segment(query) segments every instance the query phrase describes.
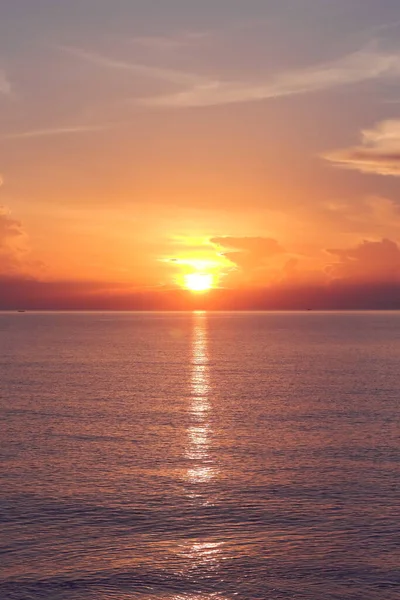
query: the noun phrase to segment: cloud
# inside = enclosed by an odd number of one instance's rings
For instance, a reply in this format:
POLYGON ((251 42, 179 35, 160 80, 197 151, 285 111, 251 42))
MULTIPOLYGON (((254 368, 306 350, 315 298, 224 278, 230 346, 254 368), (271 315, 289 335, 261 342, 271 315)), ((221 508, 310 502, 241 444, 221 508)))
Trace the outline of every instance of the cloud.
POLYGON ((276 240, 271 238, 257 237, 217 237, 210 240, 213 244, 221 248, 223 256, 243 270, 251 271, 259 268, 265 266, 268 260, 278 255, 286 253, 285 251, 276 240))
POLYGON ((382 175, 400 176, 400 120, 387 120, 379 123, 372 129, 362 131, 362 144, 358 146, 348 148, 334 151, 324 155, 324 158, 331 162, 336 166, 359 171, 363 173, 371 173, 382 175))
POLYGON ((113 282, 51 281, 41 281, 18 277, 6 277, 0 275, 0 309, 48 309, 69 310, 73 309, 98 310, 199 310, 199 307, 205 310, 237 310, 305 309, 310 307, 317 309, 400 309, 400 283, 356 283, 335 281, 329 284, 275 284, 259 287, 237 289, 223 288, 213 290, 200 298, 189 294, 184 290, 163 289, 140 292, 127 285, 113 282))
POLYGON ((139 36, 132 39, 132 42, 147 49, 163 52, 171 50, 178 50, 192 46, 202 42, 210 37, 211 33, 210 31, 184 31, 171 36, 139 36))
POLYGON ((61 49, 85 61, 105 68, 130 72, 135 75, 145 77, 153 78, 175 84, 185 86, 192 86, 206 83, 207 79, 197 75, 176 70, 143 65, 110 58, 94 52, 88 52, 79 48, 69 47, 61 47, 61 49))
POLYGON ((19 272, 23 269, 23 259, 27 250, 26 242, 27 238, 20 222, 12 218, 9 211, 6 207, 0 206, 0 274, 7 274, 19 272))
POLYGON ((392 78, 400 75, 400 55, 380 52, 366 49, 355 52, 330 62, 315 65, 305 68, 282 72, 272 76, 251 81, 226 79, 222 76, 211 77, 162 67, 149 66, 111 58, 93 52, 71 47, 61 47, 61 49, 85 61, 106 68, 127 71, 137 76, 153 78, 171 83, 181 87, 179 91, 146 98, 136 98, 136 102, 141 105, 166 108, 203 107, 265 100, 287 96, 323 91, 340 86, 359 83, 383 77, 392 78))
POLYGON ((338 262, 330 265, 327 269, 328 274, 335 279, 355 281, 360 281, 365 283, 374 282, 400 282, 400 249, 397 243, 388 239, 384 239, 380 241, 372 241, 364 240, 360 245, 350 249, 337 249, 327 250, 330 254, 336 256, 339 260, 338 262))
POLYGON ((2 136, 2 139, 16 140, 21 139, 26 139, 42 137, 50 137, 62 135, 86 133, 101 131, 107 128, 110 125, 76 125, 78 126, 54 127, 56 128, 39 129, 13 133, 2 136))
POLYGON ((252 82, 240 81, 228 81, 221 78, 209 79, 204 82, 200 82, 178 93, 143 99, 139 103, 149 106, 170 107, 202 107, 226 104, 249 102, 322 91, 345 85, 354 84, 383 77, 391 78, 400 74, 400 56, 396 54, 386 54, 368 51, 360 51, 341 58, 333 62, 321 64, 306 68, 284 72, 264 80, 252 82))
POLYGON ((8 241, 20 237, 22 234, 22 226, 18 221, 11 218, 8 211, 5 207, 0 207, 0 248, 4 247, 8 241))
POLYGON ((6 73, 2 70, 0 68, 0 94, 7 96, 8 96, 12 94, 12 87, 10 82, 7 77, 6 73))
MULTIPOLYGON (((40 265, 29 260, 29 252, 28 237, 23 227, 21 222, 13 218, 10 211, 7 207, 0 205, 0 277, 9 276, 28 276, 32 268, 36 268, 40 265)), ((0 188, 4 181, 0 173, 0 188)))

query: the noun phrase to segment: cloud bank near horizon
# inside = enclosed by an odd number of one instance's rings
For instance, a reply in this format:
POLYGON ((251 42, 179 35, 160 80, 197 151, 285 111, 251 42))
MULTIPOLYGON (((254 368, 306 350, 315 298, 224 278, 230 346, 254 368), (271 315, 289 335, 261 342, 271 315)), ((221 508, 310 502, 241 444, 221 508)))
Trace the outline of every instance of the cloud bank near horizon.
MULTIPOLYGON (((342 308, 400 308, 400 247, 396 242, 386 239, 378 241, 365 240, 354 247, 327 250, 326 266, 321 272, 322 277, 314 282, 286 277, 290 271, 297 269, 296 259, 285 263, 281 279, 272 281, 265 280, 249 287, 241 288, 222 287, 211 291, 199 299, 177 286, 140 290, 133 288, 132 284, 101 281, 48 281, 35 279, 15 269, 13 255, 8 253, 8 241, 24 234, 19 223, 3 213, 0 224, 0 309, 24 308, 49 309, 172 310, 190 310, 199 304, 209 309, 299 309, 307 307, 331 309, 342 308), (7 250, 2 257, 2 249, 7 250)), ((254 266, 245 259, 246 253, 256 253, 257 264, 264 264, 264 260, 286 252, 275 239, 264 238, 216 238, 211 242, 217 245, 237 249, 230 260, 245 270, 253 270, 254 266)))

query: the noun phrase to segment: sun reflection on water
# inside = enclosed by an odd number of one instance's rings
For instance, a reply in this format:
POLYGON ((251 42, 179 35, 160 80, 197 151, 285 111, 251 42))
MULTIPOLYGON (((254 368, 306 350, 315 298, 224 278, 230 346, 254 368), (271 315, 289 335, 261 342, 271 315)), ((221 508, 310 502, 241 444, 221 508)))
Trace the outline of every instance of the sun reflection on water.
MULTIPOLYGON (((212 415, 213 411, 210 380, 210 362, 208 342, 208 313, 198 312, 193 315, 193 322, 191 356, 191 372, 189 412, 189 422, 187 430, 187 438, 185 454, 189 464, 185 476, 194 509, 198 508, 201 516, 201 506, 207 506, 213 503, 213 483, 218 473, 212 450, 212 441, 214 436, 212 415)), ((188 576, 192 581, 199 577, 203 579, 206 573, 208 579, 218 579, 221 566, 221 556, 224 543, 215 538, 202 536, 182 543, 180 550, 188 569, 188 576)), ((220 593, 208 591, 202 594, 177 595, 173 600, 224 600, 220 593)))
POLYGON ((209 359, 208 344, 207 313, 197 312, 194 316, 193 336, 192 341, 191 399, 190 410, 192 424, 188 430, 187 458, 194 464, 187 470, 187 479, 192 483, 205 483, 214 477, 215 471, 209 452, 210 448, 210 437, 211 433, 210 414, 211 409, 210 400, 209 359))

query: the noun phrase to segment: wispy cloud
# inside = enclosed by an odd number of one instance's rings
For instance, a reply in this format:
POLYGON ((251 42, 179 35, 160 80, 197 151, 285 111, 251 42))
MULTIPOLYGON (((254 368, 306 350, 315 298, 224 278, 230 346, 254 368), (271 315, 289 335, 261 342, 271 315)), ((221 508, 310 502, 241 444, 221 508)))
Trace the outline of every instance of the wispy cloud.
POLYGON ((172 107, 201 107, 225 104, 257 101, 293 95, 324 91, 340 86, 359 83, 383 77, 394 77, 400 75, 400 55, 394 54, 385 54, 367 51, 360 51, 341 58, 335 61, 301 69, 284 72, 262 81, 255 82, 233 81, 225 81, 221 79, 210 79, 204 83, 200 83, 175 94, 143 99, 139 102, 149 106, 172 107))
POLYGON ((400 120, 387 120, 377 124, 373 129, 366 130, 362 132, 362 141, 361 145, 338 150, 325 154, 324 158, 331 162, 336 166, 359 171, 365 173, 370 173, 384 175, 400 176, 400 120))
POLYGON ((287 96, 319 92, 341 86, 359 83, 380 78, 392 78, 400 76, 400 54, 386 53, 368 49, 363 49, 330 62, 317 64, 309 67, 282 72, 265 78, 259 77, 255 80, 229 80, 221 76, 211 77, 167 68, 143 65, 115 59, 77 48, 62 47, 63 50, 81 59, 105 68, 128 71, 134 76, 142 76, 172 83, 180 87, 179 91, 146 98, 135 98, 136 103, 147 106, 172 108, 187 107, 203 107, 265 100, 287 96))
POLYGON ((150 50, 165 51, 180 49, 193 46, 208 40, 213 33, 210 31, 184 31, 171 36, 142 36, 136 37, 131 40, 134 44, 150 50))
POLYGON ((399 28, 400 26, 400 19, 391 22, 387 22, 376 25, 369 28, 365 31, 370 37, 375 35, 377 34, 386 33, 394 30, 399 28))
POLYGON ((87 62, 106 68, 130 72, 134 75, 153 78, 183 86, 193 86, 208 82, 206 78, 193 74, 171 69, 150 66, 128 62, 107 57, 96 53, 90 52, 77 48, 63 46, 61 49, 87 62))
POLYGON ((78 125, 76 126, 60 127, 40 129, 31 130, 7 134, 2 136, 2 139, 14 140, 56 136, 74 134, 80 134, 101 131, 109 127, 108 125, 96 125, 92 126, 86 125, 78 125))

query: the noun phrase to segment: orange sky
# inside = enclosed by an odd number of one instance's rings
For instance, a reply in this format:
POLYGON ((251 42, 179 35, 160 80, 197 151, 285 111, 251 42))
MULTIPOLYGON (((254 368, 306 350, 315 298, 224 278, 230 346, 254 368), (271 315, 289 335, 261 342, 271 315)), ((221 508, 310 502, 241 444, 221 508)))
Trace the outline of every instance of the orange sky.
POLYGON ((252 297, 249 290, 324 289, 333 285, 400 285, 400 220, 398 186, 400 171, 400 47, 398 42, 400 7, 392 0, 377 2, 339 0, 257 1, 195 0, 135 1, 71 0, 67 6, 45 0, 27 2, 3 2, 0 10, 0 289, 7 298, 0 307, 12 302, 11 282, 36 281, 43 298, 62 281, 58 296, 87 284, 85 295, 111 295, 164 292, 187 286, 187 274, 211 274, 213 286, 252 297))

